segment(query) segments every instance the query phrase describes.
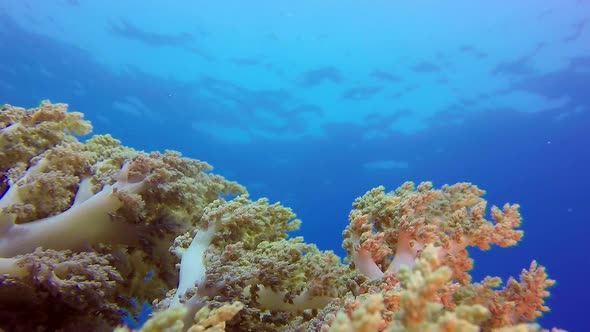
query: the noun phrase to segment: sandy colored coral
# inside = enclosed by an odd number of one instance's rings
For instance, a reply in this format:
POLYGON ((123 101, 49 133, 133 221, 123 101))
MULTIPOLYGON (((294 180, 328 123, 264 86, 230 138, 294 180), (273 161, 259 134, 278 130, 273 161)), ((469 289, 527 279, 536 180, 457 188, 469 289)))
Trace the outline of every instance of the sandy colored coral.
POLYGON ((251 201, 244 195, 229 202, 220 201, 209 206, 201 221, 202 227, 193 237, 180 236, 172 250, 182 257, 180 272, 181 278, 178 290, 168 302, 175 304, 178 297, 196 310, 209 301, 224 303, 238 299, 246 307, 228 324, 233 332, 244 328, 254 330, 269 328, 279 329, 300 317, 304 311, 321 309, 331 301, 347 291, 346 284, 351 273, 333 252, 322 252, 313 245, 304 243, 302 238, 287 239, 287 232, 298 229, 299 222, 290 210, 277 204, 269 204, 267 200, 251 201), (216 231, 209 237, 203 236, 212 229, 216 231), (197 272, 189 275, 186 270, 197 272))
POLYGON ((194 316, 190 322, 185 322, 184 320, 187 314, 187 308, 181 305, 172 307, 156 314, 152 317, 138 330, 131 330, 125 327, 116 328, 113 332, 158 332, 162 331, 171 332, 220 332, 225 331, 226 322, 234 317, 244 307, 239 301, 213 309, 206 307, 201 308, 194 316))
POLYGON ((9 105, 3 105, 0 110, 0 173, 14 167, 26 167, 32 158, 58 144, 75 141, 74 135, 84 136, 90 133, 92 129, 90 122, 83 120, 83 113, 67 112, 68 104, 53 104, 48 101, 44 101, 36 108, 26 110, 26 109, 9 105))
POLYGON ((357 303, 350 316, 343 312, 338 312, 334 318, 330 325, 324 325, 321 332, 375 332, 380 331, 387 327, 387 323, 381 314, 385 309, 383 298, 380 294, 372 294, 361 303, 357 303))
POLYGON ((69 331, 78 331, 82 328, 90 328, 107 327, 117 323, 122 318, 121 307, 127 304, 125 300, 119 297, 119 284, 123 281, 120 275, 113 266, 113 257, 90 252, 78 253, 66 251, 43 250, 39 249, 34 252, 8 259, 0 257, 0 324, 10 331, 32 331, 42 327, 42 331, 52 331, 60 328, 69 331))
MULTIPOLYGON (((128 304, 132 298, 150 301, 160 296, 175 285, 177 279, 176 258, 167 251, 176 236, 196 227, 207 205, 224 195, 245 193, 245 189, 240 185, 210 173, 211 166, 204 162, 183 157, 176 151, 145 153, 121 146, 120 142, 109 136, 95 136, 83 144, 72 134, 87 134, 91 128, 89 123, 83 121, 81 113, 67 113, 67 105, 44 102, 37 108, 28 110, 5 106, 1 114, 0 143, 2 147, 2 190, 0 196, 0 271, 13 284, 19 280, 18 269, 14 269, 14 259, 34 253, 39 261, 54 259, 51 252, 72 252, 76 255, 97 255, 111 257, 106 265, 117 273, 119 280, 115 285, 120 302, 128 304)), ((108 329, 114 320, 95 315, 93 324, 90 316, 88 323, 95 330, 108 329)), ((15 328, 15 320, 1 319, 0 327, 15 328)), ((90 312, 101 312, 99 300, 92 306, 84 307, 90 312)), ((101 273, 100 265, 89 265, 90 272, 101 273)), ((39 319, 30 321, 43 326, 42 314, 39 319)), ((4 291, 8 283, 0 283, 0 291, 4 291)), ((12 309, 7 307, 4 312, 8 318, 12 309)), ((34 270, 31 278, 39 278, 34 270)), ((31 306, 38 305, 31 299, 31 306)), ((47 279, 47 284, 56 279, 47 279)))

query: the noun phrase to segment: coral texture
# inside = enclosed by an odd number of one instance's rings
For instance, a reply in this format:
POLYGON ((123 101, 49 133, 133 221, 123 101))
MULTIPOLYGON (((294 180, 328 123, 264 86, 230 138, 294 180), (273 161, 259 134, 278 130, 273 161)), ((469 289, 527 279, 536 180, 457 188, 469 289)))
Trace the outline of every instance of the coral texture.
POLYGON ((124 312, 138 312, 134 303, 152 302, 156 311, 140 331, 540 331, 534 321, 549 309, 544 302, 554 281, 548 278, 544 268, 533 261, 517 280, 510 278, 505 285, 495 276, 474 283, 470 274, 473 264, 468 249, 473 246, 486 251, 493 246, 508 247, 517 244, 523 236, 519 206, 511 203, 488 210, 483 190, 467 182, 435 189, 429 181, 416 186, 409 181, 391 193, 380 187, 372 189, 354 202, 342 244, 348 254, 344 262, 331 251, 322 251, 300 237, 289 237, 302 223, 290 209, 264 198, 252 201, 244 187, 211 173, 212 167, 203 161, 185 158, 175 151, 145 153, 123 146, 109 135, 95 135, 82 142, 78 138, 89 134, 92 128, 81 113, 68 112, 67 105, 43 101, 39 107, 27 110, 5 104, 0 111, 0 329, 11 331, 131 331, 121 325, 124 312))

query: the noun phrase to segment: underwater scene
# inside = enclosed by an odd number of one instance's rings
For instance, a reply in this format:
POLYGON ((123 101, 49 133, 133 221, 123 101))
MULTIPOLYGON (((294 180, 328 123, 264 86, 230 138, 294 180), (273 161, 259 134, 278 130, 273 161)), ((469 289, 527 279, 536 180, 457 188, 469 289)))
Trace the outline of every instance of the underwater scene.
POLYGON ((586 311, 590 298, 590 0, 449 1, 269 0, 142 0, 0 0, 0 332, 164 331, 409 332, 428 331, 469 332, 588 331, 586 311))

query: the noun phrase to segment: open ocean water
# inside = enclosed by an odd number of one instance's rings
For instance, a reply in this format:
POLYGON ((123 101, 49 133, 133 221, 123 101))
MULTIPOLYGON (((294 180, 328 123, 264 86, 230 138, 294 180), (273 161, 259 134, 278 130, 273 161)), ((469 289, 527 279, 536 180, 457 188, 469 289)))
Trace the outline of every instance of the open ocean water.
POLYGON ((474 280, 481 280, 485 275, 516 276, 535 258, 557 282, 547 303, 552 310, 539 321, 545 328, 558 327, 571 331, 588 330, 587 304, 590 299, 590 36, 590 1, 575 0, 467 1, 355 1, 351 0, 293 1, 226 1, 0 0, 0 103, 35 108, 43 99, 70 104, 70 110, 84 112, 98 134, 109 133, 127 145, 145 151, 172 149, 213 164, 215 172, 247 186, 252 198, 266 197, 292 208, 303 223, 297 234, 324 250, 333 250, 343 257, 342 231, 346 225, 353 200, 379 184, 392 191, 405 181, 433 181, 435 187, 465 181, 486 189, 490 204, 518 203, 522 206, 524 238, 519 245, 508 249, 470 250, 475 259, 474 280))

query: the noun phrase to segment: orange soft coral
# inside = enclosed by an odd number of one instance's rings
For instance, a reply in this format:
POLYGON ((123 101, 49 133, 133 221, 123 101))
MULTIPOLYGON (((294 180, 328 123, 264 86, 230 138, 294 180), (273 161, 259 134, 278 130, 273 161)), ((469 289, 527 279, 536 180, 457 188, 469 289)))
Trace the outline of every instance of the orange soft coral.
POLYGON ((469 306, 477 304, 486 308, 490 313, 489 318, 480 324, 482 330, 487 331, 499 328, 515 326, 520 324, 533 322, 549 309, 545 304, 545 300, 550 294, 547 289, 554 285, 555 281, 548 278, 544 268, 533 261, 529 269, 522 271, 519 282, 511 277, 504 288, 498 289, 502 283, 499 277, 487 277, 481 282, 461 286, 454 293, 452 297, 452 306, 444 306, 451 309, 455 306, 467 305, 469 306))
POLYGON ((544 300, 549 294, 546 289, 555 283, 546 276, 544 269, 533 262, 530 269, 522 271, 520 283, 511 278, 505 288, 498 290, 493 290, 501 284, 498 279, 490 278, 484 283, 464 286, 452 281, 452 270, 439 259, 438 250, 429 244, 418 257, 412 269, 402 265, 395 279, 385 282, 368 281, 374 286, 367 289, 367 293, 356 296, 349 296, 345 302, 346 310, 340 312, 323 325, 323 330, 334 332, 423 331, 540 331, 539 327, 531 323, 548 309, 544 304, 544 300))
POLYGON ((495 207, 492 208, 493 221, 485 220, 486 201, 481 197, 485 192, 473 185, 464 183, 444 187, 440 190, 434 190, 429 182, 422 183, 417 188, 409 181, 392 193, 385 193, 383 186, 374 189, 355 201, 350 217, 351 222, 344 232, 345 240, 343 245, 352 261, 358 269, 370 278, 380 278, 386 271, 397 272, 403 264, 411 268, 419 252, 428 244, 433 244, 439 251, 441 257, 453 267, 454 278, 463 283, 468 283, 470 279, 467 272, 472 268, 472 262, 466 250, 467 246, 477 246, 485 250, 494 244, 504 247, 514 245, 522 236, 522 231, 516 229, 520 224, 521 220, 517 205, 505 205, 503 211, 495 207))
POLYGON ((491 207, 491 221, 485 218, 487 202, 482 198, 484 191, 471 184, 461 183, 434 191, 430 182, 422 183, 416 188, 409 181, 392 193, 385 193, 383 186, 375 189, 355 201, 350 217, 350 223, 344 232, 345 240, 343 246, 347 250, 352 267, 370 279, 360 286, 360 292, 349 303, 358 303, 371 294, 380 294, 383 301, 382 320, 400 325, 392 330, 420 330, 431 326, 420 325, 429 317, 433 316, 435 307, 442 320, 436 323, 437 329, 445 330, 443 323, 454 316, 460 312, 462 316, 468 308, 477 308, 477 312, 485 312, 485 318, 469 321, 472 327, 479 327, 486 331, 533 321, 548 310, 544 302, 554 281, 547 278, 544 268, 533 262, 529 271, 523 271, 520 282, 510 279, 504 289, 498 290, 502 280, 488 276, 481 284, 471 284, 470 270, 473 264, 466 248, 474 245, 486 251, 493 245, 504 247, 513 246, 522 238, 523 232, 517 229, 522 221, 517 206, 506 204, 503 208, 491 207))

